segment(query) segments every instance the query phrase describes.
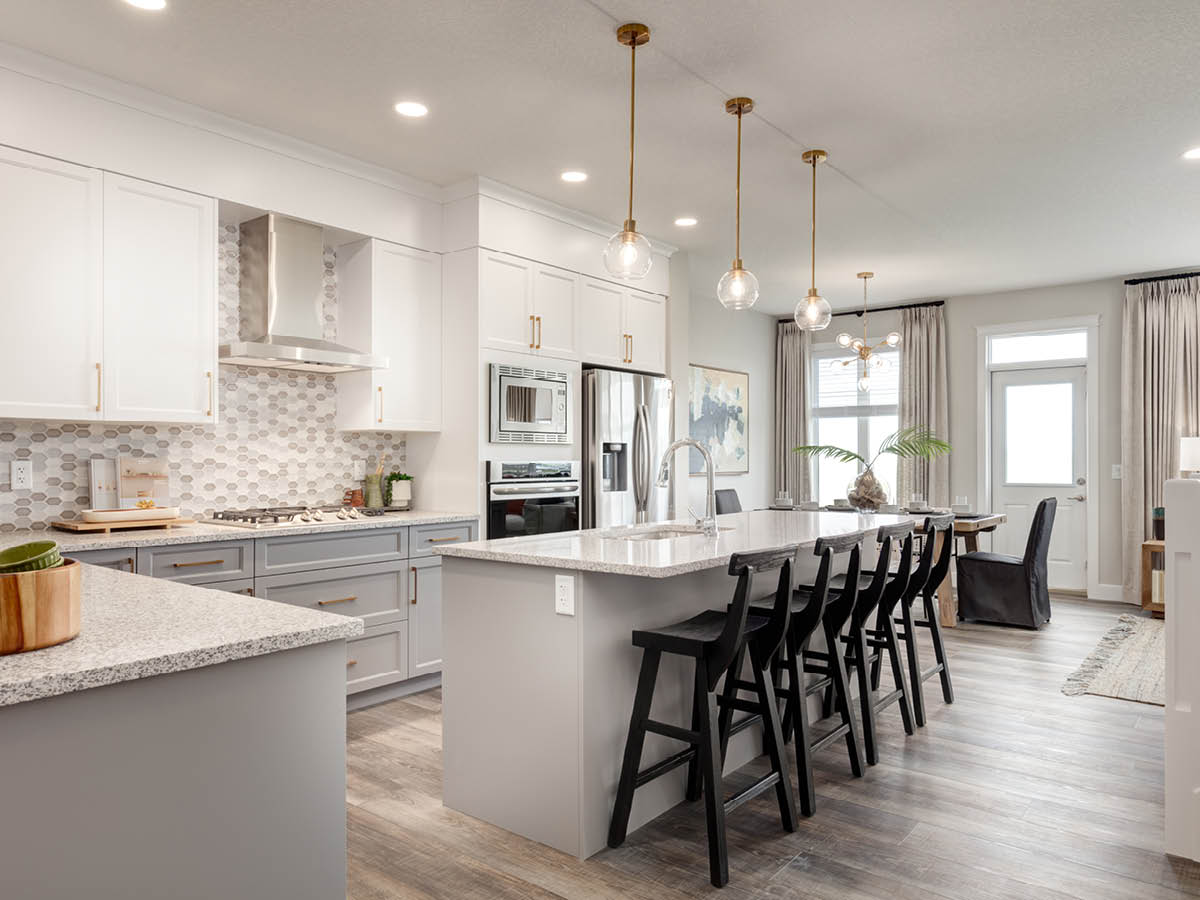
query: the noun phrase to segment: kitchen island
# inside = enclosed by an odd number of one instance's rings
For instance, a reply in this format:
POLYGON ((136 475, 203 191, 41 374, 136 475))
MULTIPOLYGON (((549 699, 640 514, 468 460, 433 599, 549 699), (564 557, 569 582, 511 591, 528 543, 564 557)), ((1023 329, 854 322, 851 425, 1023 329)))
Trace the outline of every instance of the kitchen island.
MULTIPOLYGON (((585 859, 604 848, 642 653, 631 644, 631 631, 677 622, 706 609, 723 608, 732 598, 735 580, 726 573, 730 554, 799 544, 798 577, 816 572, 812 550, 819 537, 867 530, 913 518, 909 516, 765 510, 718 516, 719 533, 712 537, 653 525, 474 542, 442 548, 444 587, 443 756, 445 805, 585 859)), ((691 718, 692 672, 687 660, 664 656, 655 692, 654 718, 686 726, 691 718)), ((684 768, 638 789, 629 825, 632 831, 684 799, 684 768)), ((761 753, 761 732, 755 727, 733 736, 725 771, 737 769, 761 753)), ((642 758, 642 768, 679 750, 678 742, 650 733, 642 758)), ((767 578, 754 589, 766 597, 774 587, 767 578)))
POLYGON ((4 896, 27 898, 87 897, 96 900, 137 897, 326 898, 345 894, 345 643, 362 632, 362 621, 236 594, 84 565, 81 596, 82 632, 74 641, 42 650, 0 657, 0 858, 4 896))

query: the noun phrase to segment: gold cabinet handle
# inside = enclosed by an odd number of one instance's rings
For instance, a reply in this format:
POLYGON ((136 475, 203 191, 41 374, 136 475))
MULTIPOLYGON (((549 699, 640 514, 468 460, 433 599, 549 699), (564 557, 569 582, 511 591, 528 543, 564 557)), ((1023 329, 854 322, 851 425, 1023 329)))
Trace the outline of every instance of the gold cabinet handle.
POLYGON ((135 570, 135 561, 134 557, 127 557, 124 561, 129 568, 129 572, 133 573, 135 570))
POLYGON ((413 576, 413 588, 410 603, 412 605, 417 605, 417 588, 418 578, 417 569, 414 565, 410 570, 413 576))
POLYGON ((351 667, 357 665, 358 661, 355 659, 348 659, 346 663, 346 667, 351 667))
POLYGON ((631 334, 629 334, 629 351, 628 358, 627 362, 632 363, 634 354, 634 336, 631 334))
POLYGON ((383 387, 381 384, 378 388, 379 413, 377 422, 381 424, 383 422, 384 408, 383 387))
POLYGON ((225 563, 224 559, 217 559, 215 560, 211 560, 187 562, 181 562, 173 563, 172 567, 177 569, 203 566, 218 565, 225 563))
POLYGON ((206 412, 206 416, 211 417, 213 414, 213 405, 214 401, 213 390, 213 375, 212 371, 206 371, 208 398, 208 407, 206 412))
POLYGON ((95 365, 96 372, 97 394, 97 401, 95 409, 97 412, 101 412, 102 388, 102 374, 101 363, 97 362, 95 365))
POLYGON ((326 600, 319 600, 317 605, 324 606, 354 601, 358 598, 355 595, 341 598, 326 600))
POLYGON ((542 342, 542 316, 536 316, 537 336, 536 345, 536 349, 540 349, 542 342))
POLYGON ((426 539, 430 543, 455 542, 461 539, 457 536, 451 536, 449 537, 433 537, 426 539))
POLYGON ((529 345, 530 349, 536 349, 535 332, 535 316, 531 314, 529 317, 531 330, 530 335, 530 343, 529 345))
POLYGON ((252 597, 255 596, 253 587, 249 587, 244 589, 240 592, 252 597))

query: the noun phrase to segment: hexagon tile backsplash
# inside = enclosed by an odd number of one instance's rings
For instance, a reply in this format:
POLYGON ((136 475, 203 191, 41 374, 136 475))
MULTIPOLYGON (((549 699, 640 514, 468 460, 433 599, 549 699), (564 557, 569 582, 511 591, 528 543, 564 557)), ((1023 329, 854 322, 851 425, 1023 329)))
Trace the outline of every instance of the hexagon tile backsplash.
MULTIPOLYGON (((76 518, 88 505, 88 461, 92 458, 114 458, 120 453, 168 455, 171 495, 188 515, 204 516, 221 507, 339 503, 345 488, 353 486, 352 465, 355 459, 375 460, 386 454, 388 469, 404 467, 406 446, 403 434, 339 432, 335 429, 337 376, 272 369, 220 366, 220 421, 214 425, 63 423, 0 419, 0 532, 23 528, 45 528, 50 520, 76 518), (14 458, 32 458, 36 491, 11 492, 7 461, 14 458)), ((238 324, 238 234, 236 226, 221 226, 219 246, 219 279, 222 343, 235 338, 238 324)), ((326 251, 326 337, 336 340, 336 280, 333 250, 326 251)))

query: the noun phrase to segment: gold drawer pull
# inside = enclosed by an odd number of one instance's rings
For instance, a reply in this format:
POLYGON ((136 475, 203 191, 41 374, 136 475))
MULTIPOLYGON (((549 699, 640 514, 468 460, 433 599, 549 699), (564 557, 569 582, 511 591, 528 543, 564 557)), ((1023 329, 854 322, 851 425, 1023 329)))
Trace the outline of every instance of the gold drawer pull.
POLYGON ((432 543, 455 542, 461 539, 457 536, 451 536, 449 537, 433 537, 427 538, 428 543, 432 543))
POLYGON ((354 659, 348 659, 346 665, 347 667, 351 667, 357 665, 358 661, 354 659))
POLYGON ((134 557, 127 557, 124 561, 127 566, 128 566, 131 573, 135 571, 135 561, 134 557))
POLYGON ((186 568, 202 566, 217 565, 223 564, 225 561, 222 559, 215 559, 217 560, 212 560, 188 562, 178 562, 172 564, 173 568, 186 568))
POLYGON ((418 569, 414 566, 409 568, 413 576, 413 588, 410 603, 412 605, 416 605, 418 601, 417 597, 418 593, 417 587, 418 583, 418 569))
POLYGON ((358 598, 355 596, 349 596, 343 598, 327 600, 319 600, 317 605, 322 606, 354 601, 358 598))

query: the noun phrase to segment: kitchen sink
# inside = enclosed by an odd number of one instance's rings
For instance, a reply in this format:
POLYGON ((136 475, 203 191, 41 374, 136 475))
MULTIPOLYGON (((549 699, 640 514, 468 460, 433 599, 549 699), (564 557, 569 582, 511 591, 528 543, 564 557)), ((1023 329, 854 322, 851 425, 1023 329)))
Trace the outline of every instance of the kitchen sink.
MULTIPOLYGON (((666 524, 662 525, 641 526, 611 531, 603 537, 607 539, 635 541, 668 540, 676 538, 703 535, 703 528, 698 525, 676 524, 666 524)), ((718 528, 718 533, 729 532, 732 528, 718 528)))

